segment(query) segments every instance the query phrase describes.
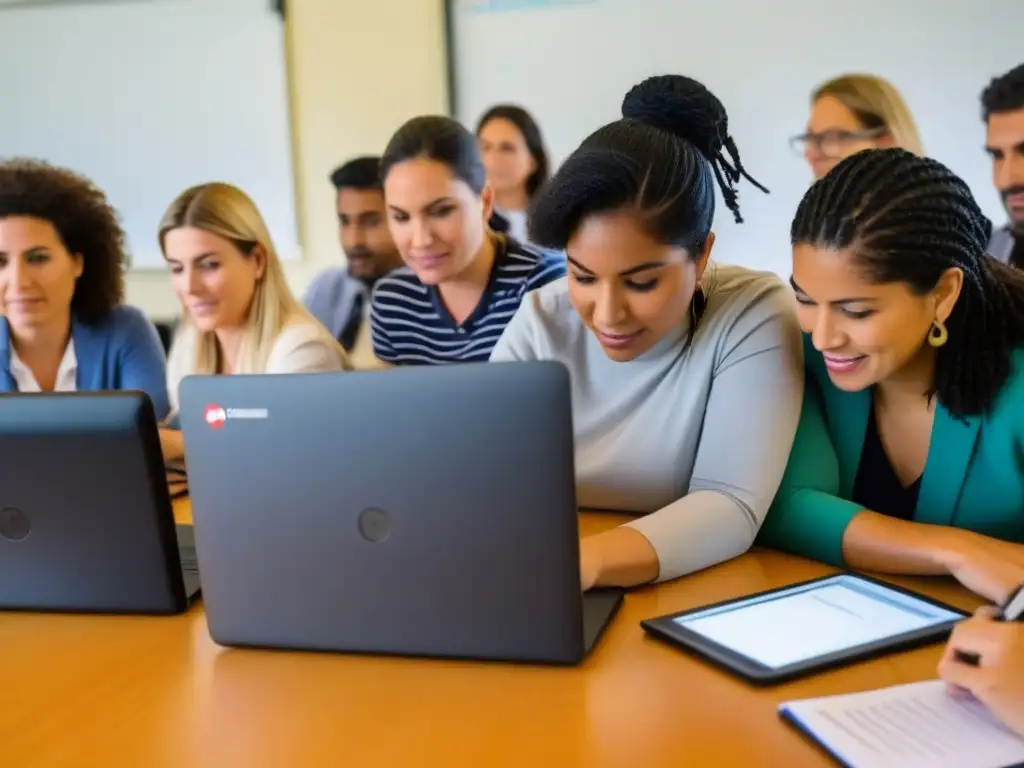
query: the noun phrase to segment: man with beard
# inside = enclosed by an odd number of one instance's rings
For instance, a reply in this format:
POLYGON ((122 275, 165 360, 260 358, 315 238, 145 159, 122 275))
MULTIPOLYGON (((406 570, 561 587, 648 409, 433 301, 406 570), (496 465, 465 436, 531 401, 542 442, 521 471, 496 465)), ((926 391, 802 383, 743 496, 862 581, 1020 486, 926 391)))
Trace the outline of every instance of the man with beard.
POLYGON ((1017 267, 1024 268, 1024 63, 994 79, 984 91, 981 98, 983 115, 987 125, 986 150, 993 160, 993 181, 1002 198, 1010 220, 1007 227, 993 232, 989 252, 993 257, 1017 267))
POLYGON ((308 288, 304 301, 308 309, 339 341, 346 351, 353 366, 358 369, 371 369, 383 366, 373 353, 368 317, 371 291, 376 280, 403 264, 388 229, 384 198, 379 176, 379 158, 367 156, 352 160, 335 169, 330 178, 336 190, 336 204, 342 249, 347 259, 347 267, 337 267, 326 270, 316 277, 308 288))

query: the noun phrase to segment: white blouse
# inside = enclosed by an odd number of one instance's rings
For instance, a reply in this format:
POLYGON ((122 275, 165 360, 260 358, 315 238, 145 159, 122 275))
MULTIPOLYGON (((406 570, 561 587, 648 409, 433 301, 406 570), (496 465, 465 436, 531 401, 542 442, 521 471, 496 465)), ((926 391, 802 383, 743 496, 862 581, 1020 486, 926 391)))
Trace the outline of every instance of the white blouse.
MULTIPOLYGON (((77 388, 77 358, 75 352, 73 340, 69 339, 58 368, 54 390, 56 392, 75 392, 77 388)), ((41 388, 29 366, 20 359, 12 344, 10 351, 9 369, 19 392, 24 393, 34 393, 41 392, 41 388)))

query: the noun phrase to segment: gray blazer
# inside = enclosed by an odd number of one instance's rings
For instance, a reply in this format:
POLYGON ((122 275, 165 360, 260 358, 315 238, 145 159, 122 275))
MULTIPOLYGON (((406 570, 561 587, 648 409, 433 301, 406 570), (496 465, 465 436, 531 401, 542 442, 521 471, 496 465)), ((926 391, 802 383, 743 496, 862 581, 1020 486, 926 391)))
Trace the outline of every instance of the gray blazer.
POLYGON ((998 230, 994 230, 987 250, 989 255, 1004 263, 1008 263, 1014 246, 1014 239, 1008 226, 998 230))
POLYGON ((307 289, 303 301, 310 313, 327 328, 335 338, 339 337, 351 317, 356 297, 365 293, 365 288, 359 280, 351 277, 345 267, 337 267, 325 270, 315 277, 307 289))

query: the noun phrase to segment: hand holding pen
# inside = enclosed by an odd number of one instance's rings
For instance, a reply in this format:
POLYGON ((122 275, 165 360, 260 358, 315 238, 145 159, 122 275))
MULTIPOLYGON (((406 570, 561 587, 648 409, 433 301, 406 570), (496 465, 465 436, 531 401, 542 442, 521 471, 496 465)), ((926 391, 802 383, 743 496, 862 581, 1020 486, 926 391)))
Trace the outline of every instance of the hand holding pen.
POLYGON ((951 694, 956 696, 971 695, 983 703, 1007 726, 1018 733, 1024 735, 1024 620, 1024 585, 1013 593, 1001 609, 983 608, 973 617, 960 623, 953 631, 939 666, 939 676, 949 684, 951 694))

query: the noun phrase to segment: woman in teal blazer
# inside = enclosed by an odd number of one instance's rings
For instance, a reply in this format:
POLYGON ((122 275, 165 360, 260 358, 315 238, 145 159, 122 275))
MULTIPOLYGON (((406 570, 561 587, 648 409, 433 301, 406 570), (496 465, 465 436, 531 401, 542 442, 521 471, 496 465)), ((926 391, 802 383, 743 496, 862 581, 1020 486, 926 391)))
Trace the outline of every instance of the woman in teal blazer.
POLYGON ((760 534, 759 542, 815 559, 856 569, 909 574, 950 574, 981 595, 998 602, 1024 581, 1024 422, 1024 274, 985 256, 990 227, 964 182, 939 163, 897 149, 867 150, 844 160, 806 193, 792 226, 793 280, 805 342, 807 385, 803 413, 786 473, 760 534))

